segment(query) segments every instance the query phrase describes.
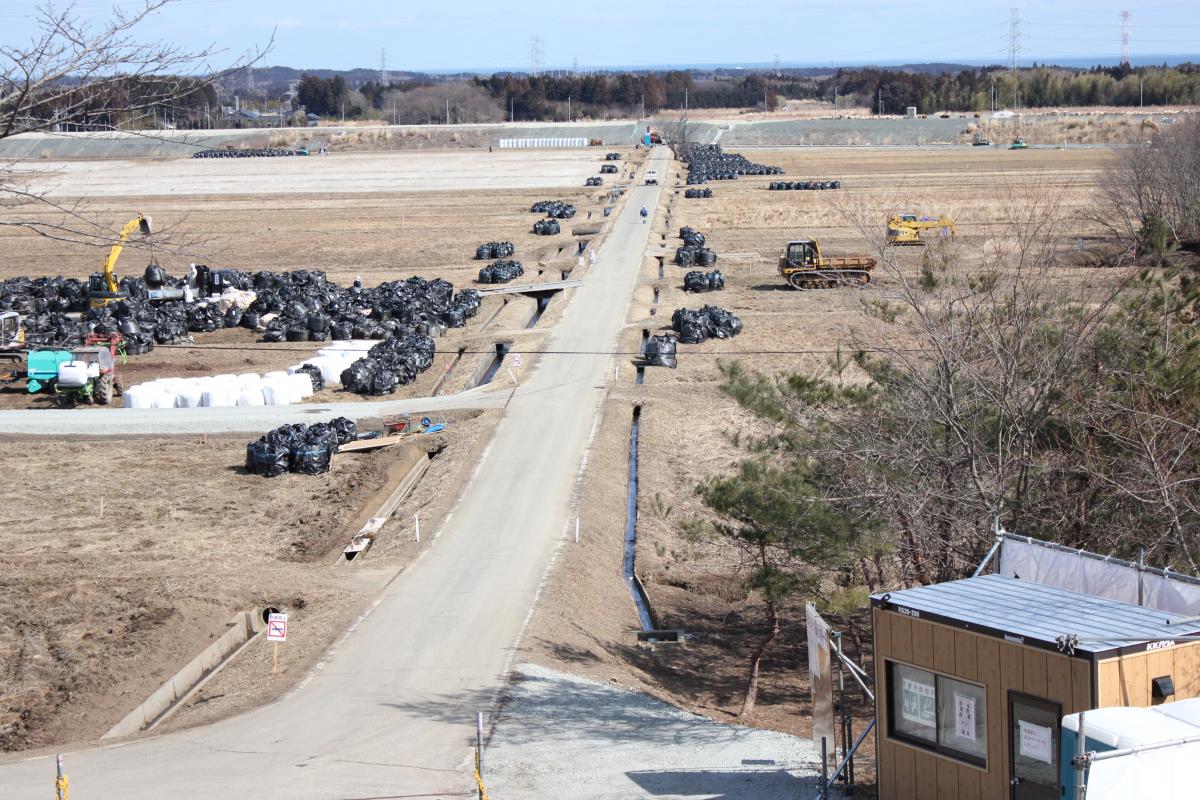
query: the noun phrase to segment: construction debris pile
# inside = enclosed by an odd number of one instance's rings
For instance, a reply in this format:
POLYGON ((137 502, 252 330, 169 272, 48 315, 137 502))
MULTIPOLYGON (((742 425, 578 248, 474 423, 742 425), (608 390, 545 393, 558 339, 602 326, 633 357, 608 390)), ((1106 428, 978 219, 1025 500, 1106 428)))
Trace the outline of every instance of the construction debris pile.
POLYGON ((530 209, 531 213, 539 213, 557 219, 565 219, 574 217, 577 208, 572 204, 561 200, 543 200, 533 204, 530 209))
POLYGON ((354 362, 341 373, 340 380, 344 389, 362 395, 378 396, 393 393, 398 385, 405 385, 414 381, 418 375, 431 367, 435 353, 435 345, 432 338, 417 333, 385 340, 371 347, 366 357, 354 362))
POLYGON ((833 190, 842 188, 840 180, 832 180, 830 181, 807 181, 785 182, 771 182, 768 186, 768 190, 833 190))
POLYGON ((482 284, 497 284, 506 283, 525 274, 520 261, 512 260, 502 260, 480 269, 478 278, 478 282, 482 284))
POLYGON ((727 339, 733 337, 741 332, 743 325, 740 319, 730 312, 719 307, 706 305, 697 312, 684 308, 676 309, 672 316, 672 327, 679 335, 679 341, 686 344, 701 344, 709 338, 727 339))
POLYGON ((354 421, 339 416, 328 423, 317 423, 310 426, 300 423, 281 426, 247 445, 245 468, 249 473, 265 477, 275 477, 288 472, 312 475, 321 474, 329 470, 332 457, 337 451, 339 446, 354 440, 357 435, 357 427, 354 421))
POLYGON ((560 225, 557 219, 551 218, 537 221, 533 224, 532 232, 537 235, 558 235, 561 231, 560 225))
POLYGON ((687 199, 705 199, 712 198, 713 194, 712 190, 708 188, 702 189, 686 189, 683 196, 687 199))
POLYGON ((705 241, 705 235, 690 227, 685 226, 680 229, 678 237, 684 241, 684 245, 676 249, 675 262, 680 267, 690 267, 694 266, 707 267, 715 266, 717 259, 717 254, 710 249, 704 247, 705 241))
POLYGON ((501 242, 492 241, 479 245, 476 251, 475 260, 486 260, 507 258, 511 256, 515 253, 515 247, 512 242, 507 241, 501 242))
POLYGON ((690 271, 684 275, 684 291, 697 293, 724 290, 725 286, 724 278, 719 269, 708 273, 697 271, 690 271))
POLYGON ((736 180, 739 175, 772 175, 783 174, 783 170, 778 167, 768 166, 751 162, 742 155, 734 153, 725 153, 719 144, 702 144, 691 143, 681 146, 678 158, 687 165, 688 173, 686 183, 690 185, 703 184, 710 180, 736 180))

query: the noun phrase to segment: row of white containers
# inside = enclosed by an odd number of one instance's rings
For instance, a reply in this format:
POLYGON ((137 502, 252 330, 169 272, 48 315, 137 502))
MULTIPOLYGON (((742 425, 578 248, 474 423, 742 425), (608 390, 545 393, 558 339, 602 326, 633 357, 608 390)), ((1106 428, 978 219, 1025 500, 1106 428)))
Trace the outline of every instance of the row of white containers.
POLYGON ((256 373, 228 374, 195 378, 164 378, 131 386, 123 391, 124 406, 128 408, 178 408, 291 405, 313 395, 312 381, 308 374, 296 372, 303 364, 312 364, 318 368, 327 384, 340 385, 340 374, 354 362, 366 356, 369 348, 378 342, 365 340, 334 341, 318 351, 315 356, 291 367, 286 371, 275 371, 260 375, 256 373))
POLYGON ((498 139, 499 148, 549 148, 582 147, 588 146, 588 138, 519 138, 515 139, 498 139))

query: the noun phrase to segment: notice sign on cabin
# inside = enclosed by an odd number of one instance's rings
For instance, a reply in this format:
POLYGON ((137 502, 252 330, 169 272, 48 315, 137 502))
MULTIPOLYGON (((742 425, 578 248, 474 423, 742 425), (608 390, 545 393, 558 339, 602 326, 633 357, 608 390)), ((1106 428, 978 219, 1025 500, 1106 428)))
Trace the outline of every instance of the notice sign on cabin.
POLYGON ((902 678, 902 717, 907 721, 931 728, 936 728, 936 712, 935 689, 933 685, 923 683, 907 678, 902 678))
POLYGON ((976 741, 976 698, 954 693, 955 705, 955 732, 958 737, 972 741, 976 741))
POLYGON ((1038 725, 1019 719, 1019 751, 1020 755, 1052 765, 1053 759, 1052 732, 1051 728, 1038 725))

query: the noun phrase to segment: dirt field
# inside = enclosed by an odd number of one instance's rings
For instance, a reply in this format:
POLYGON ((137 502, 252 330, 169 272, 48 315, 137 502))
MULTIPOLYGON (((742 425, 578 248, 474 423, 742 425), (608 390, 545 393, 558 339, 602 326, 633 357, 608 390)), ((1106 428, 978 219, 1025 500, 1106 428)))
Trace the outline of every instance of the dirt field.
MULTIPOLYGON (((352 523, 377 497, 401 450, 339 457, 329 477, 289 475, 268 481, 242 473, 247 437, 99 439, 80 442, 6 439, 0 461, 10 474, 22 475, 0 513, 0 604, 8 610, 0 624, 0 751, 93 741, 224 630, 234 612, 265 604, 286 605, 295 618, 296 641, 289 636, 283 672, 272 680, 258 649, 243 655, 168 724, 176 727, 214 719, 278 695, 324 651, 337 633, 420 548, 412 541, 411 518, 418 509, 428 530, 436 530, 485 447, 497 415, 450 414, 444 449, 359 566, 347 571, 330 563, 353 534, 352 523)), ((597 221, 604 206, 580 187, 420 193, 103 198, 88 208, 116 226, 139 209, 203 244, 207 264, 252 269, 322 268, 343 284, 360 274, 367 285, 418 275, 469 287, 483 263, 472 260, 476 244, 490 240, 513 240, 527 271, 521 282, 544 280, 574 266, 572 225, 597 221), (581 211, 558 237, 534 237, 529 205, 538 199, 573 201, 581 211)), ((439 340, 436 363, 403 392, 414 397, 463 389, 500 338, 530 350, 561 313, 562 297, 552 300, 537 329, 525 332, 535 301, 514 295, 486 297, 478 317, 439 340)), ((157 378, 278 369, 303 360, 321 345, 261 345, 250 331, 235 329, 196 335, 196 346, 164 347, 131 359, 121 370, 127 384, 157 378)), ((78 247, 7 228, 0 232, 7 256, 0 276, 64 274, 84 277, 100 265, 105 251, 78 247)), ((0 409, 48 404, 17 387, 0 391, 0 409)), ((127 248, 118 271, 139 274, 148 254, 127 248)), ((160 254, 167 270, 179 275, 187 260, 160 254)), ((314 401, 356 399, 341 390, 325 390, 314 401)), ((589 151, 595 173, 604 155, 589 151)), ((535 363, 529 356, 515 376, 535 363)))
MULTIPOLYGON (((841 192, 765 191, 766 177, 711 183, 713 200, 687 200, 675 194, 667 217, 657 220, 673 256, 679 226, 690 225, 705 233, 728 283, 725 292, 690 296, 681 291, 683 270, 667 260, 661 280, 656 259, 648 258, 622 350, 636 353, 643 328, 655 334, 667 329, 673 309, 713 303, 740 315, 746 330, 733 340, 679 346, 679 369, 647 368, 644 386, 634 386, 634 359, 622 362, 622 388, 610 400, 583 486, 581 544, 567 543, 531 628, 528 657, 571 672, 640 688, 717 719, 731 720, 739 711, 749 655, 766 628, 762 608, 740 586, 736 553, 729 548, 693 542, 680 532, 681 521, 707 515, 693 488, 704 478, 730 470, 742 455, 730 438, 758 431, 757 422, 719 390, 718 359, 737 360, 764 373, 789 370, 830 377, 833 349, 869 343, 876 333, 861 312, 865 301, 886 299, 896 290, 896 278, 883 272, 870 288, 799 292, 786 288, 776 269, 776 257, 788 238, 815 237, 830 254, 865 252, 868 244, 841 212, 877 219, 880 236, 888 212, 947 213, 957 221, 959 246, 970 255, 1005 233, 1003 208, 1033 185, 1057 192, 1083 236, 1089 230, 1081 215, 1109 154, 1098 150, 1029 151, 915 150, 753 150, 751 160, 784 167, 787 179, 842 179, 841 192), (696 635, 686 645, 637 646, 637 620, 627 587, 620 577, 631 408, 642 404, 637 571, 646 586, 660 628, 682 628, 696 635), (661 291, 657 312, 652 316, 654 287, 661 291)), ((788 611, 782 635, 768 653, 754 724, 803 735, 811 730, 801 602, 788 611)), ((869 623, 847 628, 847 651, 869 660, 869 623)), ((1064 270, 1063 280, 1085 284, 1109 279, 1110 272, 1064 270)), ((922 249, 910 247, 899 254, 900 265, 910 279, 918 272, 922 249)))
MULTIPOLYGON (((597 224, 603 219, 604 191, 582 187, 582 176, 573 188, 506 189, 501 190, 369 193, 102 198, 86 202, 87 213, 117 228, 139 209, 152 216, 156 228, 175 241, 188 243, 183 254, 127 247, 118 264, 118 273, 140 275, 151 255, 172 275, 184 275, 190 262, 249 271, 319 269, 344 286, 360 276, 367 287, 416 275, 450 280, 457 288, 477 287, 478 269, 489 262, 474 261, 476 245, 491 240, 512 241, 526 272, 513 285, 555 280, 576 267, 577 242, 596 240, 596 235, 572 236, 572 228, 597 224), (531 204, 542 199, 560 199, 576 204, 577 217, 563 222, 561 235, 545 237, 531 233, 531 224, 542 217, 529 211, 531 204)), ((282 369, 304 360, 323 345, 293 344, 261 345, 254 334, 240 328, 195 335, 195 346, 161 347, 120 367, 125 386, 162 377, 188 377, 282 369)), ((430 395, 450 363, 460 376, 469 377, 492 344, 492 333, 523 329, 533 311, 533 301, 516 296, 485 298, 479 315, 437 341, 438 355, 431 369, 395 396, 430 395), (457 351, 467 349, 463 358, 460 372, 457 351)), ((101 266, 106 250, 59 241, 5 226, 0 229, 0 244, 10 256, 0 267, 0 278, 61 274, 83 278, 101 266)), ((49 396, 29 397, 19 385, 0 388, 0 408, 50 406, 49 396)), ((208 162, 181 160, 187 167, 198 164, 230 176, 246 161, 269 162, 272 158, 208 162)), ((123 162, 81 162, 89 171, 120 176, 123 162)), ((29 206, 23 216, 43 222, 57 222, 61 215, 29 206)), ((313 398, 312 402, 358 399, 356 395, 334 389, 313 398)), ((526 165, 561 155, 557 150, 521 153, 526 165)), ((423 153, 363 156, 424 163, 423 153)), ((605 153, 587 150, 588 174, 596 173, 605 153)), ((645 152, 623 151, 629 161, 619 162, 623 171, 640 162, 645 152)), ((462 152, 463 172, 482 155, 462 152)), ((455 390, 449 382, 441 391, 455 390)))

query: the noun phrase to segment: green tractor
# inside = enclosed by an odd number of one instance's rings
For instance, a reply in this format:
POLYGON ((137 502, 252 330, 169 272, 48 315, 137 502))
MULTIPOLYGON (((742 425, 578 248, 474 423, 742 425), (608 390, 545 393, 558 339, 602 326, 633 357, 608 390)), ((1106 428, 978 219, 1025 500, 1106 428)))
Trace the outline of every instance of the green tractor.
MULTIPOLYGON (((47 388, 52 390, 59 405, 64 408, 72 408, 80 403, 103 405, 110 405, 114 398, 123 395, 123 387, 116 374, 115 367, 119 338, 88 337, 83 347, 72 349, 69 353, 69 358, 58 362, 54 379, 47 383, 47 388)), ((58 357, 62 358, 63 351, 59 351, 58 357)))

